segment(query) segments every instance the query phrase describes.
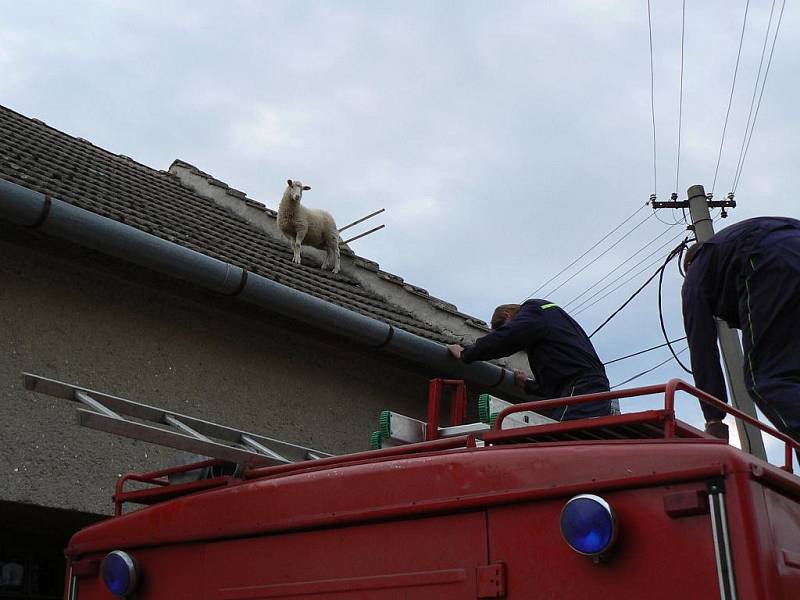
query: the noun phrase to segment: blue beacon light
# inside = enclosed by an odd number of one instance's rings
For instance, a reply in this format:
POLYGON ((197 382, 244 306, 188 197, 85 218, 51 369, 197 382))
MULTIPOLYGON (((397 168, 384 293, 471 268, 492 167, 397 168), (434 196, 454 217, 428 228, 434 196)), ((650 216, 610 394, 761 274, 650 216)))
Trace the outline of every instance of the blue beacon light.
POLYGON ((618 523, 614 512, 610 505, 601 497, 590 494, 583 494, 574 497, 568 501, 562 510, 560 520, 560 527, 563 538, 572 549, 583 555, 597 557, 608 551, 615 544, 618 533, 618 523))
POLYGON ((135 591, 138 581, 138 566, 132 556, 125 552, 121 551, 111 551, 104 559, 102 565, 102 574, 104 582, 108 590, 114 595, 121 598, 125 598, 135 591))

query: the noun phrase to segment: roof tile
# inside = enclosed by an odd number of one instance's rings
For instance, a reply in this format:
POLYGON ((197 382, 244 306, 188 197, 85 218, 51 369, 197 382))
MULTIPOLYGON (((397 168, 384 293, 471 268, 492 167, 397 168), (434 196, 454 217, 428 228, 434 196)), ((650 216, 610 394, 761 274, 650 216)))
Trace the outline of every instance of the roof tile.
MULTIPOLYGON (((237 215, 185 186, 172 174, 147 167, 130 158, 106 151, 81 138, 73 137, 0 106, 0 177, 147 232, 167 240, 246 269, 283 284, 436 341, 456 341, 441 329, 416 317, 413 313, 365 289, 356 281, 340 273, 335 275, 308 264, 293 265, 289 245, 272 238, 237 215)), ((245 198, 244 194, 183 161, 175 160, 177 164, 192 170, 236 197, 245 198)), ((427 291, 405 284, 413 292, 427 297, 427 291)), ((402 284, 401 278, 379 272, 379 275, 402 284)), ((364 260, 366 269, 378 264, 364 260)), ((260 204, 248 199, 247 204, 253 207, 260 204)))

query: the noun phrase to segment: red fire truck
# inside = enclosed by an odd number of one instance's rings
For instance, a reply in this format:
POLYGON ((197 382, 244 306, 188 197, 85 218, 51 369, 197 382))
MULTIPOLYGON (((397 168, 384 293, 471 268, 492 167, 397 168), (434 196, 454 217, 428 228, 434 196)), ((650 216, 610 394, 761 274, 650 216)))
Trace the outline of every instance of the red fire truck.
POLYGON ((83 424, 150 441, 164 441, 165 429, 133 421, 147 419, 179 427, 169 445, 219 458, 147 474, 130 474, 119 480, 115 497, 117 516, 76 533, 68 545, 68 600, 96 600, 120 597, 141 600, 319 598, 350 600, 506 598, 510 599, 579 598, 800 599, 800 479, 791 472, 794 441, 679 380, 648 387, 509 406, 491 417, 492 424, 464 424, 464 392, 457 384, 448 427, 440 427, 441 391, 453 382, 433 380, 427 423, 389 415, 381 424, 388 430, 394 417, 398 431, 384 431, 382 449, 336 457, 34 376, 25 376, 29 389, 79 401, 93 409, 81 411, 83 424), (677 393, 713 404, 783 441, 786 450, 784 467, 771 466, 674 418, 677 393), (556 424, 527 419, 531 411, 607 398, 626 398, 658 394, 660 409, 556 424), (416 426, 422 429, 426 441, 403 443, 416 426), (211 476, 187 481, 184 476, 205 469, 211 476), (247 468, 224 472, 234 462, 247 468), (125 512, 130 503, 146 507, 125 512))

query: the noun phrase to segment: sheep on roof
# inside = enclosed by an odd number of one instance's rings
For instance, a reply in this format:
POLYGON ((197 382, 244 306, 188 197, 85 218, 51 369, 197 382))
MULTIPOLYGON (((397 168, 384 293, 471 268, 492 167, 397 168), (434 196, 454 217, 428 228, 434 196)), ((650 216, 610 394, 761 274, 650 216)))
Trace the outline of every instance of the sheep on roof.
POLYGON ((293 263, 301 264, 300 248, 302 244, 326 251, 326 257, 322 265, 323 270, 330 268, 333 273, 338 273, 340 269, 339 235, 336 224, 331 214, 323 210, 306 208, 300 204, 303 192, 312 189, 300 181, 289 179, 278 209, 278 224, 281 231, 288 239, 293 249, 293 263))

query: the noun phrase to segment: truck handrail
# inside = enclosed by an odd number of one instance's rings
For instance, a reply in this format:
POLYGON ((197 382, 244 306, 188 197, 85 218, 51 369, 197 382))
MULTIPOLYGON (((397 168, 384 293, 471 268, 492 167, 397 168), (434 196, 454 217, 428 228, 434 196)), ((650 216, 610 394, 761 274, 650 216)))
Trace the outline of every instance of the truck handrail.
POLYGON ((781 469, 793 474, 792 449, 800 454, 800 444, 787 435, 765 424, 707 393, 678 378, 674 378, 665 383, 617 391, 602 392, 522 403, 507 407, 498 414, 493 427, 495 431, 501 431, 504 418, 513 413, 528 411, 540 412, 559 407, 571 406, 606 400, 628 398, 663 393, 665 398, 664 405, 666 420, 664 430, 666 439, 675 437, 675 393, 680 390, 688 393, 697 399, 758 428, 762 431, 783 442, 785 446, 784 463, 781 469))

